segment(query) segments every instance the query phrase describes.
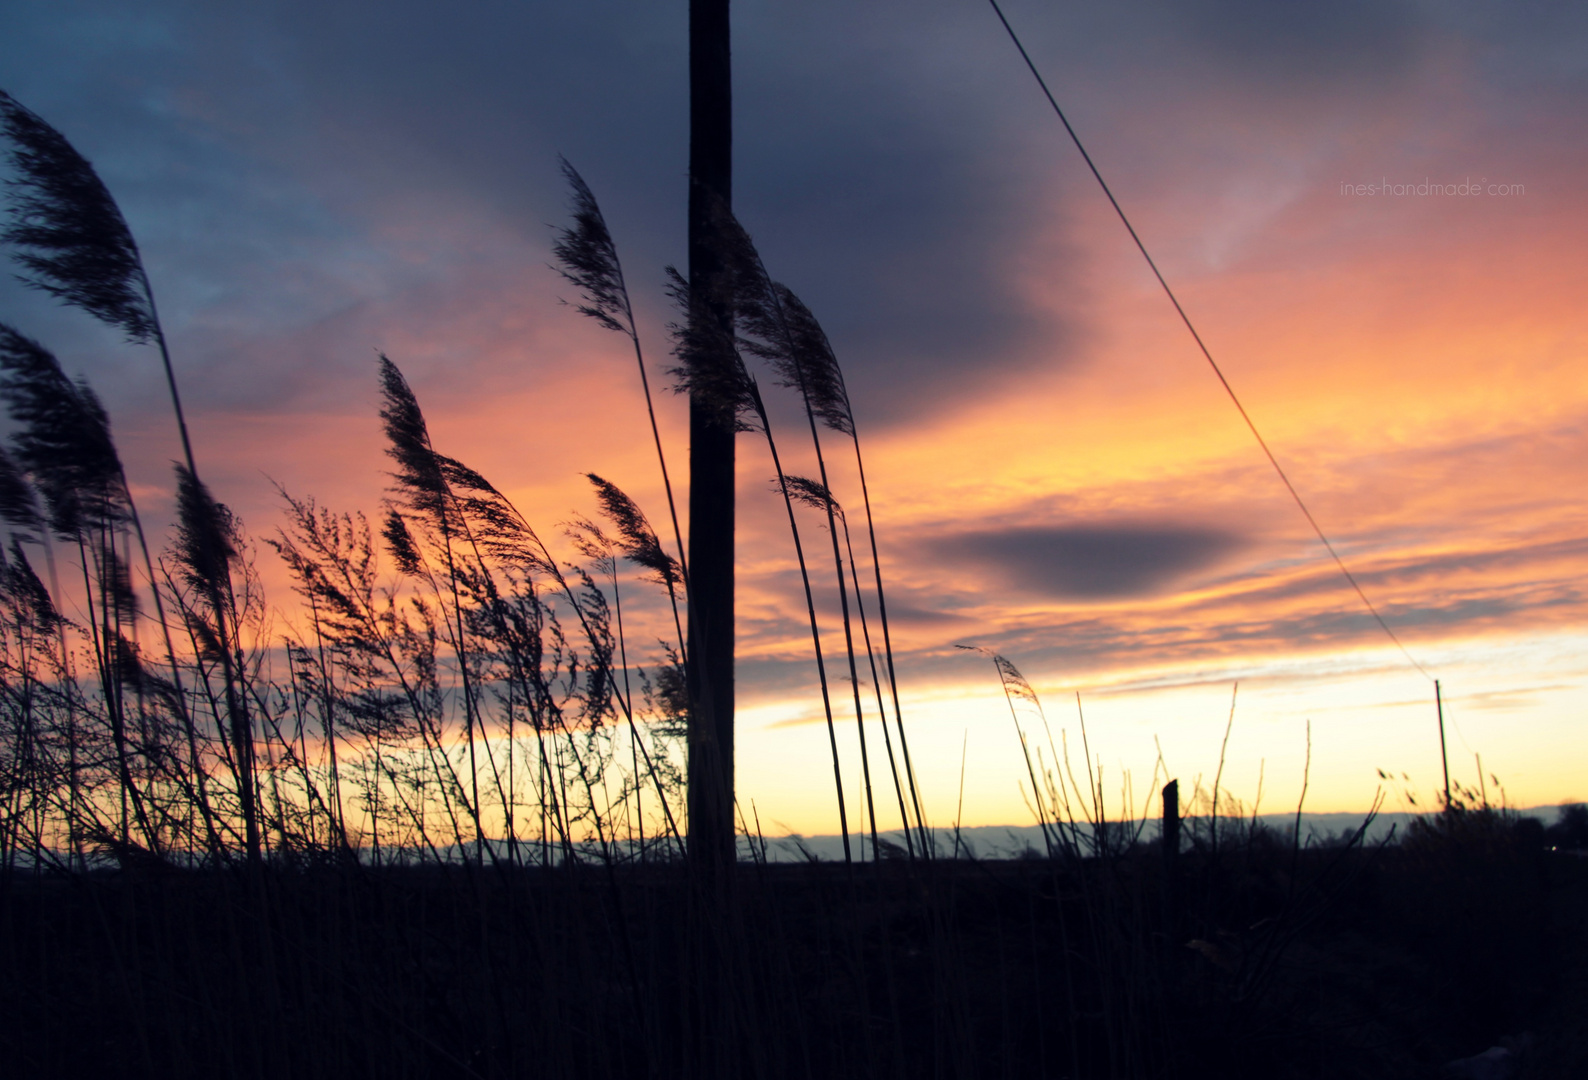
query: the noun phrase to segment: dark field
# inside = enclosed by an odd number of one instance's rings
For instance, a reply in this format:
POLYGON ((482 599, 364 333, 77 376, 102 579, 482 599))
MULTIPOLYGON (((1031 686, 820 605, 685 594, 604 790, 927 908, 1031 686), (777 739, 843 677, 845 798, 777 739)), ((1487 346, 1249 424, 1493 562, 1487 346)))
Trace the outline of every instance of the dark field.
POLYGON ((1588 1062, 1588 859, 1550 848, 1552 837, 1483 810, 1456 812, 1390 846, 1322 845, 1295 852, 1285 837, 1233 824, 1216 857, 1194 832, 1171 877, 1157 843, 1083 860, 895 860, 857 866, 742 863, 720 897, 692 889, 681 865, 498 870, 267 864, 259 874, 133 867, 64 879, 14 875, 2 891, 5 984, 0 1023, 9 1076, 593 1077, 1145 1077, 1160 1076, 1433 1077, 1445 1063, 1511 1040, 1519 1077, 1580 1077, 1588 1062))

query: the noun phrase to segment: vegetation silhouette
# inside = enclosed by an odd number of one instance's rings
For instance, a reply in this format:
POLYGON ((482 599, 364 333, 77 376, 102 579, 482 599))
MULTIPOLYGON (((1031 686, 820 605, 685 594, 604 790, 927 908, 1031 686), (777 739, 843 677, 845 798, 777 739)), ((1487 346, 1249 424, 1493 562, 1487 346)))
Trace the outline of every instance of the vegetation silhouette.
MULTIPOLYGON (((985 860, 927 820, 911 765, 856 425, 837 359, 814 317, 768 270, 725 204, 713 210, 731 322, 675 271, 677 384, 731 425, 766 438, 802 576, 844 827, 845 864, 773 862, 753 807, 740 820, 732 899, 704 926, 684 859, 688 838, 689 637, 684 617, 698 565, 669 555, 640 506, 611 481, 590 473, 596 515, 563 526, 582 563, 564 559, 498 487, 435 445, 417 394, 391 359, 379 358, 380 422, 393 468, 379 514, 337 511, 283 490, 284 522, 263 546, 287 568, 299 605, 278 631, 255 567, 261 548, 197 477, 148 280, 123 216, 85 159, 50 125, 0 92, 0 118, 15 173, 7 249, 42 290, 161 349, 185 447, 175 478, 176 528, 157 557, 150 551, 103 405, 40 342, 0 325, 0 392, 13 424, 0 458, 0 512, 12 533, 0 556, 0 1031, 8 1063, 28 1075, 589 1077, 1414 1076, 1502 1043, 1537 1076, 1569 1075, 1586 1061, 1583 904, 1588 886, 1588 810, 1571 806, 1548 828, 1460 785, 1398 843, 1367 844, 1365 827, 1323 840, 1264 824, 1221 785, 1163 792, 1169 840, 1153 835, 1159 768, 1139 800, 1124 776, 1115 811, 1078 716, 1085 782, 1015 663, 991 653, 1012 711, 1045 850, 985 860), (870 860, 852 851, 826 660, 799 524, 811 512, 828 529, 859 739, 870 860), (819 475, 786 472, 753 363, 798 397, 819 475), (823 432, 851 440, 873 571, 866 584, 823 448, 823 432), (637 575, 676 635, 645 650, 625 634, 621 584, 637 575), (864 737, 873 720, 883 733, 903 847, 879 821, 864 737), (862 701, 860 648, 876 694, 874 719, 862 701)), ((614 246, 589 186, 567 165, 575 214, 553 251, 596 323, 631 337, 643 378, 646 365, 614 246)))

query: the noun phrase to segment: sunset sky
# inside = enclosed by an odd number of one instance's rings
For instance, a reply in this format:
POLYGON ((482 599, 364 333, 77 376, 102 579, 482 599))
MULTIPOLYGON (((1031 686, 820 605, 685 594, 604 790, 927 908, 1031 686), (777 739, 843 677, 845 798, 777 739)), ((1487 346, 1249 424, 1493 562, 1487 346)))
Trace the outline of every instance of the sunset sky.
MULTIPOLYGON (((1588 304, 1588 7, 1563 3, 1189 0, 1062 6, 1007 0, 1004 10, 1302 498, 1426 676, 1375 625, 1298 511, 1173 311, 987 5, 969 0, 735 3, 736 210, 770 266, 821 318, 844 366, 868 461, 911 741, 930 818, 1026 825, 1020 747, 991 662, 957 643, 1003 652, 1027 675, 1081 767, 1076 694, 1112 801, 1128 773, 1139 804, 1159 758, 1184 787, 1211 780, 1239 680, 1224 786, 1269 811, 1295 807, 1312 723, 1310 810, 1365 810, 1382 784, 1391 809, 1430 805, 1441 779, 1432 676, 1443 684, 1453 778, 1476 786, 1476 754, 1521 807, 1588 799, 1588 304)), ((546 533, 595 506, 581 472, 602 473, 665 522, 665 503, 628 343, 558 303, 577 297, 547 264, 568 204, 557 155, 574 162, 601 200, 638 302, 654 385, 669 363, 662 267, 685 262, 687 4, 644 2, 260 2, 12 0, 0 41, 0 86, 64 131, 116 194, 147 258, 208 481, 260 537, 280 522, 275 484, 338 508, 374 510, 384 487, 374 357, 385 351, 413 382, 440 448, 490 476, 546 533)), ((835 831, 830 765, 796 571, 764 447, 740 437, 739 796, 769 830, 835 831)), ((175 442, 156 356, 8 281, 0 318, 46 342, 106 399, 144 511, 168 515, 175 442)), ((685 402, 666 392, 657 400, 676 476, 687 461, 685 402)), ((785 399, 777 405, 792 472, 812 471, 785 399)), ((292 598, 267 549, 260 564, 287 621, 292 598)), ((859 493, 842 470, 834 484, 846 504, 859 493)))

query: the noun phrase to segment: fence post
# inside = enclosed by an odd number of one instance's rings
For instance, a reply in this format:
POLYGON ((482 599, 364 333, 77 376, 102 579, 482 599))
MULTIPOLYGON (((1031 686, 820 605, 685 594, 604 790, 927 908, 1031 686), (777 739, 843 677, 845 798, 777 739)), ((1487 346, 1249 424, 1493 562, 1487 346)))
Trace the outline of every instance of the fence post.
POLYGON ((1178 780, 1171 780, 1162 788, 1162 817, 1161 834, 1164 928, 1169 957, 1173 957, 1181 935, 1180 930, 1181 915, 1178 865, 1181 825, 1178 801, 1178 780))

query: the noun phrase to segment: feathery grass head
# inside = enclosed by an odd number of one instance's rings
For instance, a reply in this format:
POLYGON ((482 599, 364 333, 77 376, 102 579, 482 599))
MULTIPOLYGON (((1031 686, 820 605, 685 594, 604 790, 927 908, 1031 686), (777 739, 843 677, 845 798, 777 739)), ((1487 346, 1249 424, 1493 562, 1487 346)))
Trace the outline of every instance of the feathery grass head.
POLYGON ((135 586, 131 566, 112 546, 107 545, 100 552, 102 564, 99 570, 99 583, 104 595, 102 614, 113 613, 123 625, 131 625, 136 621, 141 607, 135 586))
POLYGON ((661 718, 661 727, 683 735, 691 709, 685 666, 683 660, 671 646, 664 646, 667 662, 656 669, 653 683, 641 673, 646 683, 645 695, 661 718))
POLYGON ((712 240, 712 251, 721 272, 714 277, 720 291, 708 297, 714 302, 733 309, 736 319, 742 320, 746 313, 742 308, 749 302, 753 302, 758 291, 764 291, 769 279, 760 255, 748 233, 733 213, 731 207, 718 195, 713 192, 707 201, 707 224, 712 240))
POLYGON ((388 443, 386 452, 397 464, 397 470, 392 474, 397 491, 407 506, 416 511, 439 518, 446 512, 447 492, 446 480, 438 456, 432 448, 424 418, 416 398, 401 371, 382 353, 379 358, 383 403, 379 414, 388 443))
POLYGON ((772 289, 784 314, 790 337, 789 358, 780 365, 773 362, 780 374, 783 385, 802 390, 818 418, 831 429, 850 435, 854 435, 854 423, 841 370, 827 336, 814 316, 792 291, 780 283, 773 282, 772 289))
POLYGON ((38 539, 45 525, 36 490, 12 455, 0 447, 0 515, 16 529, 14 537, 32 541, 38 539))
POLYGON ((582 292, 584 300, 576 309, 610 329, 633 337, 631 310, 616 249, 595 197, 576 169, 565 159, 560 158, 562 172, 572 191, 573 226, 560 231, 553 247, 559 273, 582 292))
POLYGON ((654 531, 643 513, 634 501, 612 483, 593 473, 586 473, 587 477, 595 488, 602 512, 616 527, 621 538, 616 544, 627 559, 653 572, 656 580, 670 589, 674 588, 681 579, 677 562, 664 551, 654 531))
POLYGON ((503 495, 481 474, 456 459, 436 453, 436 461, 452 501, 471 534, 482 550, 503 561, 529 571, 556 577, 557 571, 551 556, 538 536, 507 498, 503 495))
MULTIPOLYGON (((444 534, 456 529, 467 533, 486 553, 523 568, 556 576, 556 569, 539 538, 501 493, 475 470, 434 450, 421 408, 400 370, 382 353, 380 362, 383 402, 380 414, 388 442, 387 453, 399 466, 393 474, 394 511, 409 513, 444 534)), ((393 538, 392 519, 388 516, 383 533, 401 569, 418 568, 418 549, 411 537, 407 548, 393 538)))
POLYGON ((684 322, 668 325, 674 339, 673 354, 681 363, 668 371, 676 378, 675 391, 689 395, 716 413, 718 423, 740 431, 756 430, 754 393, 731 327, 720 320, 718 308, 691 286, 674 267, 668 267, 669 294, 684 314, 684 322))
POLYGON ((579 552, 593 564, 599 574, 615 574, 616 556, 620 550, 618 542, 608 536, 596 523, 581 515, 576 515, 572 521, 564 524, 564 531, 579 552))
POLYGON ((110 663, 116 678, 123 686, 139 689, 146 687, 148 673, 143 663, 140 649, 137 643, 129 640, 124 634, 117 632, 111 640, 111 652, 110 663))
POLYGON ((88 161, 53 127, 0 89, 0 130, 9 144, 8 160, 17 175, 9 181, 10 222, 0 233, 0 241, 17 246, 14 258, 28 271, 21 280, 120 329, 134 342, 146 342, 157 333, 157 322, 144 285, 142 264, 137 246, 117 204, 88 161))
POLYGON ((184 466, 179 464, 176 468, 178 512, 177 532, 173 550, 183 578, 193 587, 208 590, 225 589, 229 586, 231 565, 239 559, 240 531, 235 517, 227 507, 214 499, 207 487, 184 466))
POLYGON ((1042 711, 1040 701, 1036 692, 1014 664, 1005 657, 991 650, 978 646, 959 644, 958 648, 979 652, 993 660, 1006 693, 1025 701, 1042 711))
POLYGON ((409 576, 419 576, 422 569, 422 562, 418 548, 401 513, 395 507, 388 507, 382 529, 382 536, 386 541, 387 549, 396 563, 400 573, 409 576))
POLYGON ((743 276, 736 310, 744 333, 738 340, 745 350, 767 361, 778 377, 779 384, 799 392, 818 419, 829 428, 851 435, 854 429, 847 393, 838 362, 824 331, 812 313, 787 286, 764 277, 764 271, 743 276))
POLYGON ((726 207, 717 204, 714 208, 712 224, 717 241, 716 249, 732 291, 731 302, 735 323, 744 332, 736 340, 746 351, 767 361, 778 375, 780 383, 801 393, 814 413, 827 427, 851 435, 854 429, 847 393, 838 362, 824 331, 810 310, 788 287, 771 279, 760 255, 748 233, 726 207))
POLYGON ((819 510, 832 513, 841 518, 843 514, 842 508, 827 486, 814 479, 793 475, 788 475, 782 478, 790 497, 795 501, 819 510))
POLYGON ((725 416, 731 412, 737 430, 757 430, 760 400, 740 354, 740 348, 769 362, 781 384, 799 391, 814 414, 829 428, 852 435, 854 426, 843 377, 831 345, 815 317, 789 288, 771 279, 751 238, 724 203, 714 200, 709 211, 714 251, 721 269, 708 296, 692 286, 674 268, 668 267, 669 293, 686 317, 684 323, 670 325, 680 366, 669 371, 679 380, 674 389, 716 405, 725 416))
POLYGON ((18 537, 13 536, 10 543, 10 559, 0 553, 0 569, 6 591, 23 605, 25 609, 32 617, 36 625, 45 630, 53 629, 62 620, 46 588, 29 561, 18 537))
POLYGON ((10 416, 19 426, 10 439, 16 462, 30 475, 47 508, 50 525, 59 535, 77 537, 91 524, 124 520, 128 512, 122 481, 122 468, 110 432, 108 416, 88 385, 70 381, 57 360, 44 346, 0 323, 0 391, 10 416))

